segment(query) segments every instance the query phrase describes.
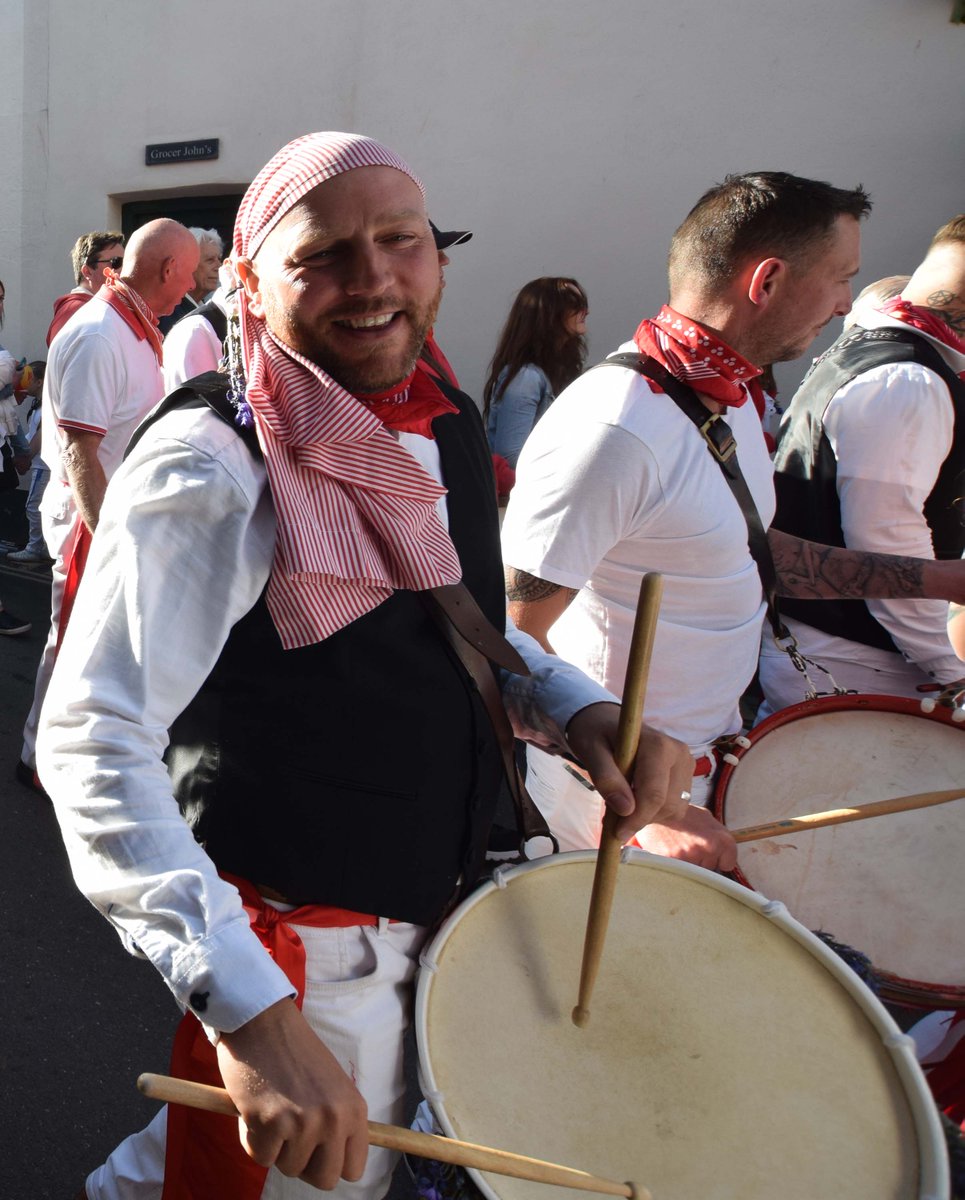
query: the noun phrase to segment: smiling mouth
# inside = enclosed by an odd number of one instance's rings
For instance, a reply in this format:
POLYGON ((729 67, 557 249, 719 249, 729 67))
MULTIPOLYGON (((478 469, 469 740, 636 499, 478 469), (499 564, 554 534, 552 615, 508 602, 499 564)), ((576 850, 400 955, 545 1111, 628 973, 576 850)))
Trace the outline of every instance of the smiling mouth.
POLYGON ((373 316, 362 316, 354 318, 348 318, 334 321, 333 324, 342 328, 354 330, 383 329, 395 320, 398 315, 397 311, 373 316))

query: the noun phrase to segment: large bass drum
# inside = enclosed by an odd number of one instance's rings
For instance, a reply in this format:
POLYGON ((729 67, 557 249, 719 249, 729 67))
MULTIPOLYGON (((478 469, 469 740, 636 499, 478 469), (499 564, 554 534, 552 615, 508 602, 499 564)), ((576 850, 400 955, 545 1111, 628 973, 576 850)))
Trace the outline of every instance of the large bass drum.
MULTIPOLYGON (((946 1008, 965 1008, 965 943, 962 920, 965 909, 965 805, 965 801, 740 844, 737 877, 770 897, 783 901, 797 919, 813 930, 822 929, 868 955, 882 980, 882 996, 899 1003, 946 1008)), ((825 698, 796 705, 775 714, 751 732, 749 748, 735 751, 737 761, 722 769, 715 799, 716 816, 731 829, 909 794, 965 787, 965 727, 947 707, 923 713, 920 703, 902 698, 862 695, 825 698)))
MULTIPOLYGON (((627 849, 618 872, 614 906, 587 1027, 572 1024, 595 859, 593 852, 578 852, 502 870, 451 915, 424 955, 417 992, 416 1023, 423 1089, 445 1134, 647 1186, 658 1200, 810 1200, 832 1196, 858 1200, 903 1200, 948 1197, 948 1167, 937 1115, 908 1039, 854 974, 780 904, 697 867, 627 849)), ((571 1200, 563 1189, 472 1171, 471 1175, 489 1200, 571 1200)))

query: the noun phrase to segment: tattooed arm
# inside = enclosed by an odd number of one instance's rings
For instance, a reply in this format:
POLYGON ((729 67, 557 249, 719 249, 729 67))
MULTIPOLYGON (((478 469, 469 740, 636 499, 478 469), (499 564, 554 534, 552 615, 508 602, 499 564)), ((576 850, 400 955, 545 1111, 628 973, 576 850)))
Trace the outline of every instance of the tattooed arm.
POLYGON ((508 565, 505 569, 505 579, 509 613, 516 627, 531 636, 549 653, 555 653, 548 640, 548 631, 565 610, 577 594, 576 590, 541 579, 508 565))
POLYGON ((802 599, 937 599, 965 603, 965 562, 958 560, 938 561, 833 547, 807 541, 771 528, 768 538, 777 573, 779 595, 802 599))

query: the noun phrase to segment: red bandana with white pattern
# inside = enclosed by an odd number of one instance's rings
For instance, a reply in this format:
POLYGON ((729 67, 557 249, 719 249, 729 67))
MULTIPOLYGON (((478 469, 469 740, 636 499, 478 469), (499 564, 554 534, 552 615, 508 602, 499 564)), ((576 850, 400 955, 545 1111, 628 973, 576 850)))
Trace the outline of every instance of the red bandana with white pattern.
MULTIPOLYGON (((915 305, 898 296, 881 305, 879 311, 916 329, 931 336, 958 353, 965 355, 965 340, 954 331, 935 310, 924 306, 915 305)), ((965 372, 960 372, 961 376, 965 377, 965 372)))
POLYGON ((652 357, 680 381, 725 406, 739 407, 745 403, 750 393, 757 403, 756 391, 763 402, 763 393, 755 378, 761 374, 761 369, 745 359, 700 324, 664 305, 654 319, 644 319, 635 333, 634 340, 641 353, 652 357))

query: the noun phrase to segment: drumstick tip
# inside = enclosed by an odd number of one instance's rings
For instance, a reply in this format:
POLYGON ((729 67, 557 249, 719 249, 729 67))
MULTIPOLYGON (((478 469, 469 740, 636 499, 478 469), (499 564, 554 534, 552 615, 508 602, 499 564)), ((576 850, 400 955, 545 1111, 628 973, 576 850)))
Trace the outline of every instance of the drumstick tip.
POLYGON ((581 1005, 574 1006, 571 1016, 573 1023, 579 1028, 583 1028, 588 1023, 590 1014, 588 1009, 581 1005))

